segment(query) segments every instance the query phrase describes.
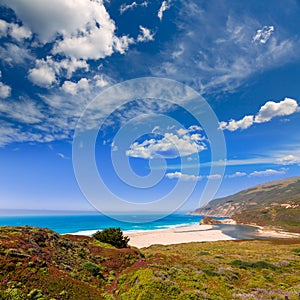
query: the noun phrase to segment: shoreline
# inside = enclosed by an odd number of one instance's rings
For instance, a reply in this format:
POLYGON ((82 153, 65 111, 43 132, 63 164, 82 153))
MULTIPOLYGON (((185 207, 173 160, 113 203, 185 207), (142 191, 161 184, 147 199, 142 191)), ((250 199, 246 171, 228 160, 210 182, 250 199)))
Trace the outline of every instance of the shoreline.
MULTIPOLYGON (((155 244, 166 245, 178 244, 196 242, 205 242, 239 240, 244 240, 242 239, 236 238, 226 233, 216 225, 192 225, 190 226, 178 227, 159 230, 151 230, 135 232, 124 232, 124 234, 130 238, 129 245, 134 247, 141 248, 148 247, 155 244)), ((286 232, 269 229, 264 227, 252 224, 236 224, 234 220, 226 219, 222 225, 234 226, 235 225, 253 227, 257 229, 257 232, 249 239, 262 238, 270 239, 293 238, 300 238, 300 234, 290 232, 286 232)))

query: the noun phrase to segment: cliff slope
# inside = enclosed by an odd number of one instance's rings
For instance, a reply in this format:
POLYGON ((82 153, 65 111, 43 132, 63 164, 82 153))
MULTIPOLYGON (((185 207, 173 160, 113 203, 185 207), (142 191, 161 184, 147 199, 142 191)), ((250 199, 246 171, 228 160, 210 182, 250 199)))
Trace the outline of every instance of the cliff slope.
POLYGON ((300 177, 294 177, 290 178, 264 183, 242 191, 230 196, 213 200, 203 207, 196 209, 192 214, 196 215, 229 217, 234 219, 239 223, 252 223, 264 226, 269 225, 279 227, 283 229, 296 232, 300 232, 300 177))

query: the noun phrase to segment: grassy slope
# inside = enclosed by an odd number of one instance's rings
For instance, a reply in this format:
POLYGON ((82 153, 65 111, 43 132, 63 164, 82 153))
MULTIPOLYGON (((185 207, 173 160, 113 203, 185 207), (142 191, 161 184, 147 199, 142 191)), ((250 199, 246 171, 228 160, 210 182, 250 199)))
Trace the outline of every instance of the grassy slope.
POLYGON ((249 210, 245 210, 238 214, 232 216, 238 223, 245 224, 256 224, 262 226, 266 226, 264 227, 270 226, 281 229, 291 232, 300 233, 300 208, 288 209, 280 207, 257 207, 259 208, 249 210))
POLYGON ((0 231, 0 299, 16 300, 21 299, 94 299, 122 299, 126 300, 137 299, 141 300, 164 299, 283 299, 287 296, 291 299, 298 299, 300 271, 300 239, 265 241, 231 241, 195 243, 167 246, 153 246, 140 252, 133 249, 114 249, 102 244, 98 245, 92 238, 84 237, 61 236, 49 230, 27 227, 20 228, 2 227, 0 231))

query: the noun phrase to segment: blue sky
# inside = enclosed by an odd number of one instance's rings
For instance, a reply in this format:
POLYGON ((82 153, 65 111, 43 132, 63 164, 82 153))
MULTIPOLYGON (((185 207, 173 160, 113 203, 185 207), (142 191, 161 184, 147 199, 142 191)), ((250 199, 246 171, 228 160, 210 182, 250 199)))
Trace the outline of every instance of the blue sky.
POLYGON ((193 210, 213 197, 224 196, 263 182, 300 175, 300 83, 300 3, 294 0, 254 1, 182 1, 168 0, 146 1, 34 0, 0 0, 0 191, 0 209, 91 210, 93 205, 103 211, 154 210, 193 210), (92 149, 86 150, 90 131, 96 134, 92 149), (90 176, 89 161, 95 172, 90 176), (83 136, 80 132, 80 126, 85 127, 83 136), (76 155, 82 157, 79 164, 76 155), (121 83, 132 79, 130 84, 121 83), (164 203, 158 204, 166 196, 164 203), (115 198, 124 202, 114 202, 115 198), (76 127, 78 131, 74 142, 76 127))

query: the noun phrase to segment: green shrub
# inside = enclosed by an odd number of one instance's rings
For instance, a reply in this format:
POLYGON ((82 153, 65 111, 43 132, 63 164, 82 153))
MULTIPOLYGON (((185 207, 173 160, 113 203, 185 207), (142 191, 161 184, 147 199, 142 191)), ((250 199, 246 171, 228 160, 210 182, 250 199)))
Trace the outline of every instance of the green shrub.
POLYGON ((128 248, 128 245, 129 239, 127 236, 123 236, 123 233, 120 228, 108 228, 101 231, 97 231, 93 236, 95 239, 101 242, 111 244, 111 245, 116 247, 117 248, 128 248))
POLYGON ((94 276, 95 276, 99 275, 100 271, 100 267, 96 264, 88 261, 83 264, 83 268, 89 272, 94 276))
POLYGON ((211 276, 220 276, 220 274, 214 271, 208 269, 204 269, 202 270, 206 275, 211 276))
POLYGON ((243 269, 251 268, 268 269, 272 269, 272 270, 276 269, 276 266, 267 262, 263 261, 251 262, 239 260, 235 260, 231 262, 230 265, 243 269))
POLYGON ((300 255, 300 248, 296 248, 292 250, 294 253, 300 255))

